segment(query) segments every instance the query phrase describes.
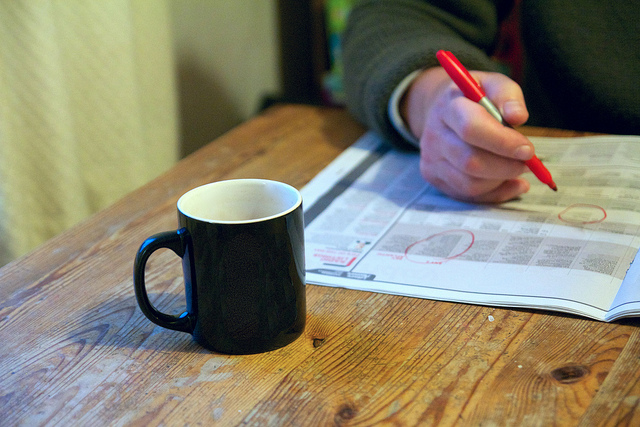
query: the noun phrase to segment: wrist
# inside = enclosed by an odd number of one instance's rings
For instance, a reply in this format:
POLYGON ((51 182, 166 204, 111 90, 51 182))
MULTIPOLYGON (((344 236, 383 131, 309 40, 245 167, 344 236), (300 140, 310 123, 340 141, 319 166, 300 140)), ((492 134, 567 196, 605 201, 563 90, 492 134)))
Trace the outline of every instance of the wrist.
POLYGON ((412 132, 406 120, 406 115, 403 114, 404 106, 408 89, 416 78, 421 74, 422 70, 416 70, 405 77, 395 88, 389 100, 388 107, 388 115, 391 122, 396 131, 407 141, 416 147, 419 147, 419 140, 412 132))
POLYGON ((435 104, 438 97, 452 82, 445 70, 441 67, 433 67, 422 71, 415 79, 407 89, 406 93, 400 105, 400 114, 410 130, 415 135, 422 135, 428 114, 431 107, 435 104))

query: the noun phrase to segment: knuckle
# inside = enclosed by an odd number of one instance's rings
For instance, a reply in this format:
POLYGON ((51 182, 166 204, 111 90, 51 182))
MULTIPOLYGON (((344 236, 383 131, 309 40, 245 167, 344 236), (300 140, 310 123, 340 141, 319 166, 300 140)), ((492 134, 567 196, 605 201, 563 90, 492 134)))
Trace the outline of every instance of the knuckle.
POLYGON ((467 141, 471 139, 474 135, 475 128, 474 127, 473 122, 469 117, 465 116, 460 116, 458 123, 459 124, 458 129, 459 135, 462 140, 467 141))
POLYGON ((465 98, 457 98, 452 101, 452 107, 449 113, 451 116, 451 121, 454 125, 458 134, 463 140, 467 140, 477 132, 479 122, 477 116, 473 111, 477 111, 477 105, 472 104, 470 108, 470 101, 465 98))
POLYGON ((424 153, 433 150, 433 148, 437 143, 440 139, 439 134, 430 127, 428 125, 423 132, 421 140, 421 146, 424 157, 424 153))
POLYGON ((422 177, 428 182, 434 184, 438 179, 438 175, 434 173, 433 169, 434 169, 432 162, 427 159, 423 158, 420 163, 420 172, 422 177))
POLYGON ((460 190, 466 197, 472 199, 472 200, 480 198, 481 196, 485 194, 486 190, 484 186, 480 181, 476 180, 468 180, 461 186, 460 190))
POLYGON ((473 176, 480 176, 484 170, 482 163, 478 157, 474 155, 470 155, 462 158, 461 168, 462 172, 466 175, 473 176))

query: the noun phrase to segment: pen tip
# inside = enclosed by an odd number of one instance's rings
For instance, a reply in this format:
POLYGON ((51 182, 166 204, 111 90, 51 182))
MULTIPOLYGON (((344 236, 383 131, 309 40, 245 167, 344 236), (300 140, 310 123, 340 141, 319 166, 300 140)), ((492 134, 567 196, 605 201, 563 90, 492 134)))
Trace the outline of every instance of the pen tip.
POLYGON ((549 186, 552 190, 557 192, 557 187, 555 183, 551 183, 547 185, 549 185, 549 186))

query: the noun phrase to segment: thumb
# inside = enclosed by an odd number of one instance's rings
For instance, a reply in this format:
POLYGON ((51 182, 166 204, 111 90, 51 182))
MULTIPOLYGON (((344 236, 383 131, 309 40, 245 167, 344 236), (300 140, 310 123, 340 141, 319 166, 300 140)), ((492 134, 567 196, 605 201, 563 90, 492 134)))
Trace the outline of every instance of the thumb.
POLYGON ((526 105, 521 87, 514 81, 502 74, 496 73, 489 73, 483 80, 482 84, 486 91, 487 95, 497 107, 507 123, 516 126, 524 124, 529 119, 529 114, 526 105))
POLYGON ((511 125, 516 126, 524 124, 528 119, 529 115, 525 104, 523 99, 508 99, 498 106, 505 121, 511 125))

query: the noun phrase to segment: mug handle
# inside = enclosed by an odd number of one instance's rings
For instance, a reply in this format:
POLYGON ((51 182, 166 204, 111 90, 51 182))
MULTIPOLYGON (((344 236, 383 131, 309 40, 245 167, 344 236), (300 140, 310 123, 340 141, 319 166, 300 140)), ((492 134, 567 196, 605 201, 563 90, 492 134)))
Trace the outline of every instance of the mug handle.
MULTIPOLYGON (((145 284, 145 269, 147 261, 153 252, 161 248, 166 248, 171 250, 182 258, 185 256, 186 249, 190 239, 187 229, 183 228, 175 231, 158 233, 150 237, 144 241, 138 250, 134 265, 134 287, 137 301, 140 308, 144 315, 155 324, 173 330, 192 333, 195 325, 195 316, 187 311, 178 316, 166 314, 159 311, 154 307, 149 300, 145 284)), ((191 286, 190 282, 185 284, 187 287, 191 286)), ((187 297, 191 294, 187 288, 187 297)), ((187 300, 188 309, 191 305, 187 300)))

